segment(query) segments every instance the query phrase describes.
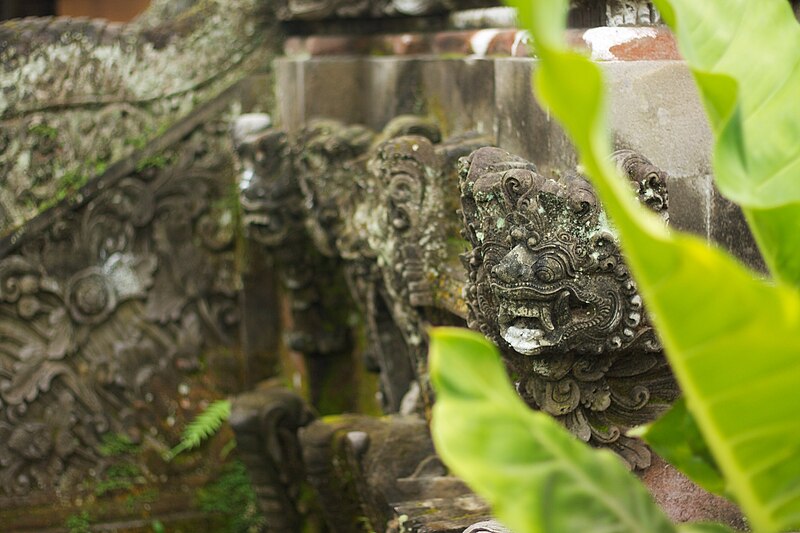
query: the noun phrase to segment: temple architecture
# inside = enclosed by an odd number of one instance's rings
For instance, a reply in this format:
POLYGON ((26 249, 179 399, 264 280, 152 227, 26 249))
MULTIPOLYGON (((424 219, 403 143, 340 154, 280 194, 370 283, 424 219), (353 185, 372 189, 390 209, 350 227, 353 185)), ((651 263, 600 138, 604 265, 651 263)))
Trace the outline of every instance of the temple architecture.
MULTIPOLYGON (((675 521, 714 520, 745 527, 736 508, 694 485, 625 431, 663 413, 680 394, 606 213, 578 167, 576 153, 562 130, 534 100, 531 83, 536 51, 511 10, 492 0, 156 0, 143 15, 126 25, 86 19, 26 18, 0 23, 0 457, 0 523, 18 532, 75 530, 81 519, 117 531, 184 530, 219 531, 196 498, 233 457, 244 465, 255 493, 261 531, 300 531, 304 524, 335 532, 503 532, 487 505, 447 469, 436 454, 427 426, 434 399, 427 373, 428 327, 454 324, 481 332, 498 346, 526 404, 551 415, 588 445, 612 449, 640 477, 675 521), (196 451, 172 456, 185 426, 215 400, 232 398, 228 426, 196 451)), ((764 267, 740 210, 718 193, 711 180, 711 135, 689 71, 654 6, 644 0, 575 0, 567 38, 601 64, 608 86, 615 161, 638 199, 670 225, 719 243, 756 270, 764 267)))

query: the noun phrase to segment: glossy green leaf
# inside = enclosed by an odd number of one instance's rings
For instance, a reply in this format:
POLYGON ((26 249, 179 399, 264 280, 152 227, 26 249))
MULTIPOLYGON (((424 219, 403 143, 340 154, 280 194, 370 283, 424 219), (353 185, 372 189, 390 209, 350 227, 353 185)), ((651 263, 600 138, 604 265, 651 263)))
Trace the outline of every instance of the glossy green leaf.
POLYGON ((722 495, 726 492, 725 481, 693 417, 688 411, 684 399, 679 399, 671 409, 656 421, 629 432, 629 435, 642 438, 653 450, 699 485, 711 492, 722 495))
POLYGON ((771 271, 777 277, 800 287, 800 104, 800 30, 787 0, 655 0, 675 32, 682 52, 693 71, 717 138, 714 154, 714 173, 721 192, 742 206, 771 271))
MULTIPOLYGON (((561 39, 553 39, 553 31, 539 32, 533 23, 531 29, 541 59, 534 78, 537 96, 566 129, 578 149, 581 161, 619 232, 624 251, 662 339, 672 367, 686 397, 687 404, 725 476, 729 488, 757 531, 778 531, 800 528, 800 416, 796 416, 800 401, 800 295, 792 286, 762 282, 727 254, 690 235, 667 231, 652 215, 636 204, 609 161, 610 143, 606 125, 602 78, 598 67, 585 58, 566 49, 561 39)), ((567 0, 519 0, 510 3, 520 9, 521 21, 550 20, 562 11, 567 0)), ((716 93, 716 102, 725 102, 732 85, 725 78, 709 76, 705 91, 716 93)), ((729 149, 736 144, 735 134, 729 132, 729 149)), ((726 107, 721 104, 715 111, 723 117, 726 107)), ((704 0, 697 4, 717 3, 721 0, 704 0)))
POLYGON ((432 433, 438 453, 448 466, 491 504, 495 516, 517 533, 560 532, 647 533, 672 532, 674 528, 651 499, 650 494, 611 451, 592 449, 576 439, 548 415, 528 409, 512 388, 496 348, 480 335, 465 329, 437 328, 431 331, 430 372, 437 399, 433 409, 432 433))

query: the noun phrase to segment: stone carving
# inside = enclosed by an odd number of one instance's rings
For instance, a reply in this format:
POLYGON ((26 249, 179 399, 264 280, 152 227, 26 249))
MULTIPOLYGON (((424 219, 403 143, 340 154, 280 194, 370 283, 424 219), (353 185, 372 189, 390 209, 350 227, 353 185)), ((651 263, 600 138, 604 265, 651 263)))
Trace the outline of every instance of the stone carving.
POLYGON ((507 528, 500 523, 494 520, 490 520, 477 523, 464 530, 464 533, 512 533, 507 528))
POLYGON ((363 226, 373 215, 364 202, 377 191, 368 178, 366 169, 367 155, 376 138, 375 133, 360 125, 347 126, 336 121, 316 120, 303 129, 296 141, 294 152, 299 184, 303 194, 307 217, 306 226, 318 250, 327 256, 341 258, 343 271, 352 296, 365 320, 368 345, 366 355, 368 368, 381 374, 382 405, 389 412, 396 412, 413 379, 413 373, 407 347, 402 334, 392 317, 390 303, 382 289, 381 274, 376 253, 371 248, 363 226))
POLYGON ((654 25, 661 23, 661 17, 657 10, 650 1, 644 0, 608 0, 606 3, 606 17, 608 26, 654 25))
MULTIPOLYGON (((437 457, 425 421, 417 416, 391 416, 379 418, 356 415, 344 415, 329 422, 319 420, 300 430, 300 436, 309 482, 317 491, 325 520, 333 531, 360 531, 359 522, 375 531, 386 531, 386 523, 393 517, 396 504, 418 497, 425 483, 444 478, 446 470, 437 457)), ((458 485, 461 495, 469 490, 457 479, 446 477, 454 485, 458 485)), ((439 496, 448 497, 447 491, 442 491, 439 496)))
MULTIPOLYGON (((234 265, 234 207, 213 200, 224 196, 233 162, 222 146, 219 123, 211 122, 177 146, 164 169, 144 168, 107 185, 78 209, 49 212, 51 222, 44 232, 23 235, 11 253, 0 261, 0 503, 35 492, 76 490, 79 483, 98 475, 115 460, 102 452, 104 434, 115 434, 161 453, 178 439, 174 418, 181 417, 192 401, 180 408, 175 401, 180 385, 196 384, 188 374, 197 370, 201 354, 212 354, 215 346, 231 345, 238 324, 237 290, 234 265)), ((141 464, 142 476, 158 481, 149 464, 141 464)))
MULTIPOLYGON (((460 173, 465 235, 474 248, 463 257, 470 274, 465 290, 469 308, 469 326, 496 342, 512 369, 519 377, 517 387, 522 397, 532 406, 553 415, 582 440, 614 449, 634 468, 649 466, 650 454, 644 445, 624 435, 626 428, 655 418, 678 394, 655 333, 642 306, 642 300, 621 255, 614 233, 589 183, 576 175, 557 182, 539 175, 532 164, 497 148, 482 148, 463 161, 460 173)), ((665 211, 667 200, 663 174, 643 158, 628 151, 617 154, 618 165, 628 172, 645 203, 665 211)))
POLYGON ((246 464, 259 501, 259 506, 265 518, 265 531, 279 533, 302 530, 303 518, 299 508, 300 494, 305 475, 302 453, 298 438, 299 429, 311 423, 315 416, 300 396, 274 384, 266 384, 250 392, 237 396, 233 402, 229 421, 236 435, 238 454, 246 464))
POLYGON ((296 146, 298 174, 309 216, 308 227, 316 245, 326 255, 341 257, 351 291, 366 320, 370 356, 374 367, 380 370, 384 405, 388 412, 397 412, 414 379, 423 381, 419 390, 427 402, 425 379, 425 340, 421 333, 426 325, 425 309, 433 305, 435 292, 432 281, 437 279, 447 255, 446 237, 457 234, 453 221, 441 207, 448 204, 447 187, 456 188, 455 161, 487 141, 471 135, 442 143, 438 126, 428 120, 412 116, 394 118, 379 135, 361 126, 347 126, 334 121, 314 121, 306 127, 298 138, 296 146))
POLYGON ((333 18, 381 17, 402 15, 411 16, 418 16, 442 13, 456 10, 499 5, 499 2, 491 0, 378 0, 284 0, 278 10, 278 17, 282 20, 319 20, 333 18))
POLYGON ((128 156, 196 108, 198 102, 208 101, 245 76, 269 62, 277 45, 274 15, 264 0, 233 0, 223 3, 210 0, 173 1, 155 0, 139 19, 124 25, 101 20, 58 18, 30 18, 0 23, 0 173, 5 178, 0 186, 0 236, 4 236, 59 200, 73 196, 83 184, 120 159, 128 156))
POLYGON ((326 378, 323 370, 336 358, 348 359, 352 348, 349 320, 349 300, 335 288, 343 286, 336 258, 323 256, 313 246, 305 229, 306 219, 291 146, 285 132, 266 128, 235 138, 242 174, 240 180, 240 198, 246 232, 252 241, 263 247, 273 256, 283 284, 291 300, 292 323, 285 333, 288 347, 305 355, 309 366, 313 403, 317 406, 322 381, 326 378))

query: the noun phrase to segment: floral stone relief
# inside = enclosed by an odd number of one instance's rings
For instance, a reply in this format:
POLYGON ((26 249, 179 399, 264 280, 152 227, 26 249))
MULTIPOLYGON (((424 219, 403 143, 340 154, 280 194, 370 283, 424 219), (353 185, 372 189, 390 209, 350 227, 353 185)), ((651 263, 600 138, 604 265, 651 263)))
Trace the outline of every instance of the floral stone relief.
MULTIPOLYGON (((238 286, 234 264, 235 211, 222 200, 230 187, 232 163, 224 129, 212 121, 177 145, 164 168, 143 168, 103 189, 80 209, 57 211, 44 233, 23 235, 15 250, 0 262, 0 500, 55 490, 73 489, 92 479, 98 479, 115 460, 102 450, 105 435, 119 435, 134 445, 154 450, 157 457, 177 442, 177 420, 185 417, 177 391, 192 384, 206 396, 216 394, 192 376, 201 368, 200 355, 215 347, 233 345, 238 322, 238 286)), ((141 464, 142 474, 151 481, 159 478, 149 464, 141 464)))

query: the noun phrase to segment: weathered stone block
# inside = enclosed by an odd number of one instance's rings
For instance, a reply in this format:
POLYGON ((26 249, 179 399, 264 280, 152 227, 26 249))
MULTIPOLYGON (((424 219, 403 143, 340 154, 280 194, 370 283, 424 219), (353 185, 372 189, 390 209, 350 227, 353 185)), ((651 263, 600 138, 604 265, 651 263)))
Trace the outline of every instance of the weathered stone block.
POLYGON ((324 60, 310 59, 303 63, 302 80, 303 85, 298 87, 302 92, 304 98, 306 119, 321 117, 336 119, 348 122, 364 122, 364 103, 369 101, 368 93, 365 86, 362 66, 364 61, 354 58, 341 57, 324 60))
POLYGON ((276 79, 275 85, 276 103, 275 119, 276 123, 288 131, 293 132, 300 128, 304 121, 303 99, 298 92, 302 89, 302 81, 303 61, 298 60, 276 59, 273 63, 276 79))
POLYGON ((425 111, 440 121, 445 134, 456 134, 472 131, 484 134, 493 134, 496 117, 494 101, 495 88, 494 77, 494 62, 490 60, 468 58, 461 60, 438 60, 424 61, 421 65, 421 97, 425 103, 425 111))
POLYGON ((498 145, 535 163, 545 174, 555 169, 574 169, 578 162, 571 144, 562 130, 551 116, 538 105, 533 96, 531 84, 531 77, 535 62, 529 59, 495 59, 495 106, 497 110, 497 121, 496 128, 498 145))
POLYGON ((748 266, 757 271, 766 272, 766 266, 760 253, 740 207, 721 195, 715 186, 710 195, 710 222, 709 235, 710 239, 728 250, 748 266))
POLYGON ((674 177, 706 175, 710 173, 709 160, 713 139, 690 72, 683 62, 673 61, 642 61, 638 62, 611 62, 602 64, 607 81, 609 94, 609 116, 616 146, 629 148, 644 154, 658 166, 674 177))
POLYGON ((710 176, 697 176, 699 177, 670 178, 667 186, 670 198, 669 212, 670 216, 670 225, 674 228, 690 232, 705 238, 709 236, 710 201, 712 184, 710 176))

